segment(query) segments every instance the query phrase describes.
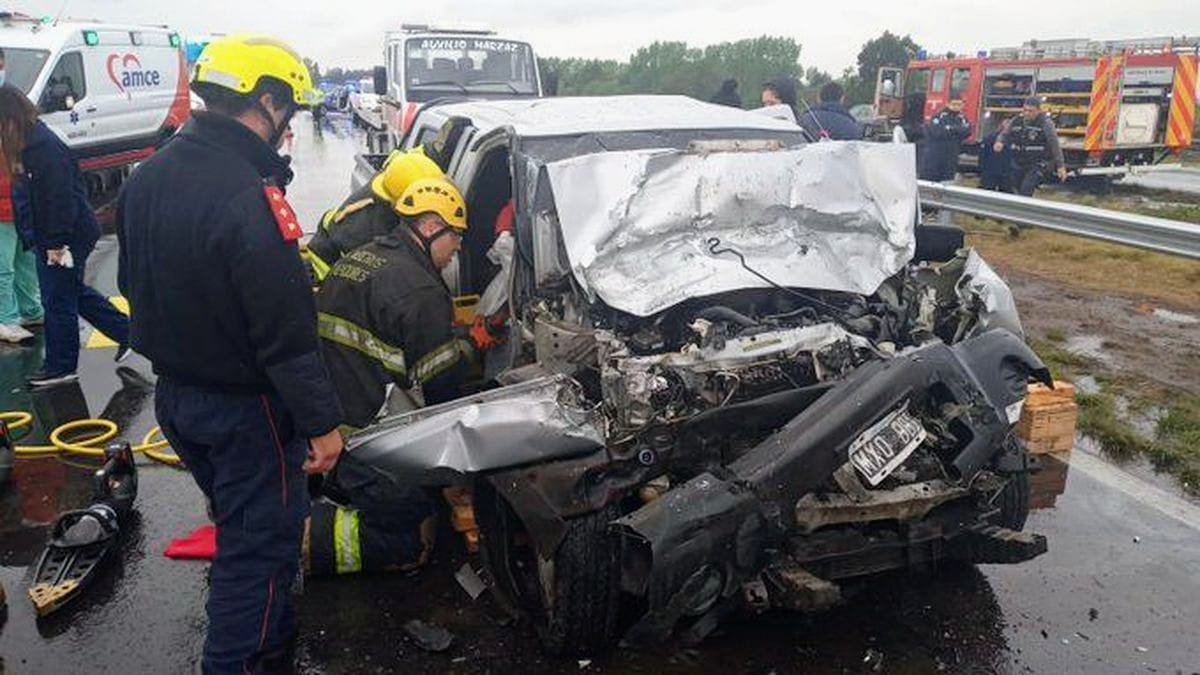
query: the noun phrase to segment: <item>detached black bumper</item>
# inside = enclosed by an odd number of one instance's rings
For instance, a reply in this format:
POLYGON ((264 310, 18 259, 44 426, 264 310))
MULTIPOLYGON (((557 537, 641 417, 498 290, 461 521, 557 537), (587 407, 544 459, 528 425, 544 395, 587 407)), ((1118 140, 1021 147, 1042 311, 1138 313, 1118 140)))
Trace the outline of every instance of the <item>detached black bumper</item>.
MULTIPOLYGON (((952 347, 938 344, 886 361, 865 365, 840 382, 780 430, 716 475, 704 473, 613 524, 622 540, 622 584, 625 590, 648 598, 649 611, 638 627, 652 634, 668 633, 682 616, 700 616, 739 593, 743 583, 765 568, 767 551, 785 551, 796 528, 796 501, 821 487, 837 469, 847 462, 849 445, 877 421, 907 401, 921 407, 932 395, 958 409, 956 423, 968 438, 948 468, 965 482, 993 461, 1011 430, 1009 411, 1024 398, 1029 378, 1050 381, 1045 366, 1020 338, 1004 330, 995 330, 952 347), (715 599, 707 597, 719 586, 721 595, 715 599)), ((956 545, 969 554, 976 549, 955 541, 963 536, 975 541, 982 530, 994 524, 974 510, 951 531, 941 531, 926 540, 936 540, 937 552, 953 551, 956 545)), ((922 542, 910 533, 894 546, 872 546, 876 550, 892 549, 906 556, 922 542)))

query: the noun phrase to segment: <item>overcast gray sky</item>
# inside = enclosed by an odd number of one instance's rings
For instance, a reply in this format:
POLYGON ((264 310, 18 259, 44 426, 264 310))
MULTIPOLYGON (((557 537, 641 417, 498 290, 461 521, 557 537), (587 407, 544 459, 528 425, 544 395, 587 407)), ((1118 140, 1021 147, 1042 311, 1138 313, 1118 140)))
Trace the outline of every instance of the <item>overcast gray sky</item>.
MULTIPOLYGON (((802 44, 801 63, 837 73, 853 63, 861 43, 887 30, 910 35, 933 52, 970 53, 991 47, 1016 45, 1030 38, 1086 37, 1105 39, 1200 33, 1200 0, 1089 0, 1079 1, 1015 0, 982 2, 921 0, 822 2, 818 11, 802 0, 516 0, 372 2, 368 0, 175 0, 68 0, 66 15, 110 21, 167 24, 186 33, 249 31, 275 33, 324 66, 366 67, 380 62, 382 33, 405 22, 466 21, 492 28, 509 37, 530 40, 540 55, 625 58, 638 47, 657 40, 681 40, 697 46, 765 34, 791 36, 802 44)), ((63 0, 7 2, 14 9, 38 15, 56 15, 63 0)))

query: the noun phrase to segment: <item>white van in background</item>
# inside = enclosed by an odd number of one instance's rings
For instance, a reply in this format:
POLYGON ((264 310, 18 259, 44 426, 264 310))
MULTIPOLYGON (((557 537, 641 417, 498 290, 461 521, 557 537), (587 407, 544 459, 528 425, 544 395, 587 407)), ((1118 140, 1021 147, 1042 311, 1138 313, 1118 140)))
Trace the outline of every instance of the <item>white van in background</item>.
MULTIPOLYGON (((65 140, 77 156, 85 173, 124 168, 149 156, 160 143, 181 127, 190 117, 188 74, 180 35, 167 28, 72 21, 49 22, 11 12, 0 12, 0 45, 5 57, 6 82, 23 90, 40 110, 43 121, 65 140)), ((95 188, 115 188, 107 177, 101 176, 95 188)))

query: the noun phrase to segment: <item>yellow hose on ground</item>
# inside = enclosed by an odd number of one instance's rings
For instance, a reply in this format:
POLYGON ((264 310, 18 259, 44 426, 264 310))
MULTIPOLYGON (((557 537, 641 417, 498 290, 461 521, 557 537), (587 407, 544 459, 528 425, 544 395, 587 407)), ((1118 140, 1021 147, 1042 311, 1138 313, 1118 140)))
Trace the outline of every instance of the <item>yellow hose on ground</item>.
MULTIPOLYGON (((60 453, 79 455, 91 457, 104 457, 104 446, 119 434, 119 427, 112 421, 105 419, 83 419, 65 423, 52 430, 49 436, 50 445, 14 446, 14 454, 18 457, 37 457, 54 455, 60 453), (79 440, 67 440, 62 437, 73 432, 96 429, 100 430, 79 440)), ((170 446, 166 439, 161 439, 161 428, 155 427, 144 436, 141 445, 132 446, 133 453, 141 452, 154 461, 173 466, 182 465, 180 458, 173 453, 161 452, 170 446)), ((21 411, 0 412, 0 421, 7 422, 10 432, 31 426, 34 417, 29 413, 21 411)))

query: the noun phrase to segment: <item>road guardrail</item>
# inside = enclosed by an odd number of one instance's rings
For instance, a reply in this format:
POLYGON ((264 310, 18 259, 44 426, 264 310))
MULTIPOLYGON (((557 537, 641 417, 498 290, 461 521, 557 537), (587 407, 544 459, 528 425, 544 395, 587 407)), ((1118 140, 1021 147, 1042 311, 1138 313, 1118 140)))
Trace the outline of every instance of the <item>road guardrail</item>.
POLYGON ((1034 227, 1200 260, 1200 225, 1161 218, 1025 197, 1010 194, 919 180, 921 204, 954 212, 1009 222, 1019 225, 1034 227))

